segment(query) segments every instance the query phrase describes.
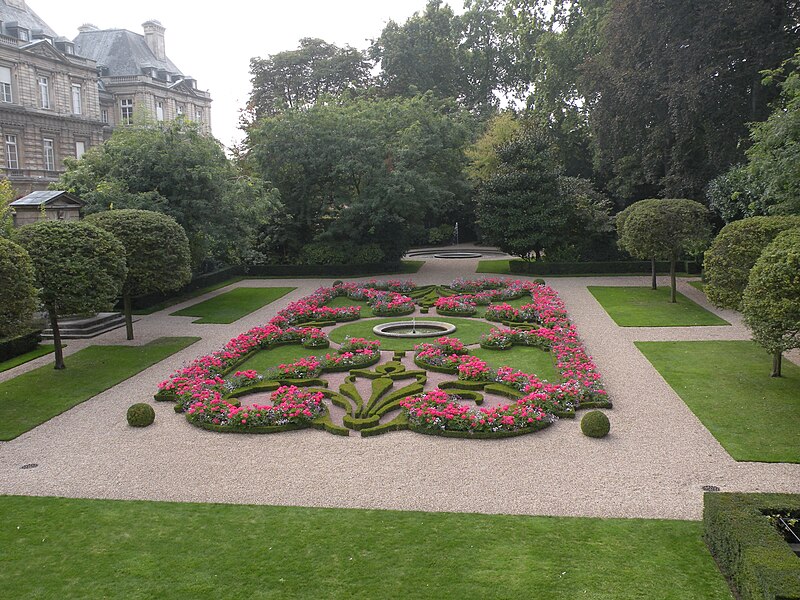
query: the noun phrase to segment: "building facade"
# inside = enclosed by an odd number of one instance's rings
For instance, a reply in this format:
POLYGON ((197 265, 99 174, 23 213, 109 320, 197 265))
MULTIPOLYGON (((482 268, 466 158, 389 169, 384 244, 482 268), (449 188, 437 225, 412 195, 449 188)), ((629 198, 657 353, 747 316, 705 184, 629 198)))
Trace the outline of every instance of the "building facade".
POLYGON ((63 160, 68 157, 79 158, 88 149, 101 143, 110 136, 114 127, 132 123, 134 118, 165 121, 181 117, 198 122, 203 131, 211 133, 210 93, 198 89, 194 78, 184 75, 166 56, 164 28, 157 20, 143 23, 144 35, 121 29, 101 30, 91 25, 83 25, 74 41, 60 37, 22 0, 0 0, 0 141, 3 151, 0 157, 0 177, 7 177, 19 195, 46 189, 65 169, 63 160))
POLYGON ((60 38, 21 0, 0 0, 0 139, 3 149, 0 174, 8 179, 20 195, 45 188, 64 171, 63 161, 65 157, 78 157, 90 147, 102 143, 104 136, 104 125, 101 120, 95 61, 74 54, 74 44, 65 38, 60 38))

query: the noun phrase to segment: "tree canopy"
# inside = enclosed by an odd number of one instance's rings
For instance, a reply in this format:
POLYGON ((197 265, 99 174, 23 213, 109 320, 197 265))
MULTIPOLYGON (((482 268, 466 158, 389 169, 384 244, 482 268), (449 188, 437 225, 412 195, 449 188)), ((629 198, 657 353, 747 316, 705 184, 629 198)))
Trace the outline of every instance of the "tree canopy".
POLYGON ((761 253, 779 234, 787 229, 800 228, 800 216, 758 216, 732 222, 722 228, 705 253, 704 264, 705 293, 712 304, 721 308, 740 309, 743 293, 747 285, 750 272, 761 253))
POLYGON ((32 261, 28 254, 22 247, 10 240, 0 236, 0 339, 13 336, 20 333, 29 325, 32 316, 37 307, 37 291, 34 285, 34 273, 32 261))
POLYGON ((122 292, 128 339, 133 339, 131 300, 133 296, 159 292, 167 292, 179 289, 191 280, 190 252, 188 239, 182 227, 172 217, 152 211, 132 209, 122 209, 93 213, 84 221, 112 233, 125 247, 127 272, 122 288, 122 292))
POLYGON ((700 253, 707 245, 711 234, 711 230, 706 207, 698 202, 686 199, 646 199, 635 203, 626 209, 622 219, 617 219, 620 246, 635 257, 646 259, 656 258, 670 261, 671 287, 671 302, 676 302, 675 263, 684 253, 700 253))
POLYGON ((34 223, 21 228, 16 235, 19 242, 27 251, 34 265, 36 284, 40 291, 40 297, 49 316, 54 335, 56 369, 65 368, 57 319, 60 315, 91 313, 110 308, 120 293, 127 272, 124 246, 111 233, 82 221, 69 221, 47 220, 34 223))
POLYGON ((742 309, 745 322, 752 332, 754 340, 774 355, 772 376, 777 377, 781 376, 781 356, 784 351, 800 347, 800 229, 796 228, 782 232, 764 249, 750 272, 747 286, 744 291, 742 309))

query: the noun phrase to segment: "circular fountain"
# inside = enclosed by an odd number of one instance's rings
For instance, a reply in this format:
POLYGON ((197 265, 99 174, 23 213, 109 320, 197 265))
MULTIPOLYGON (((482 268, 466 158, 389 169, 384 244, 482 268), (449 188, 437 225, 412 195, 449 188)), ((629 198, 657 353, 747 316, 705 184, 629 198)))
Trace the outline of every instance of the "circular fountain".
POLYGON ((393 338, 420 338, 435 337, 452 334, 456 329, 456 326, 446 322, 432 321, 425 320, 418 322, 414 319, 409 320, 390 322, 377 325, 372 329, 374 333, 381 336, 393 338))

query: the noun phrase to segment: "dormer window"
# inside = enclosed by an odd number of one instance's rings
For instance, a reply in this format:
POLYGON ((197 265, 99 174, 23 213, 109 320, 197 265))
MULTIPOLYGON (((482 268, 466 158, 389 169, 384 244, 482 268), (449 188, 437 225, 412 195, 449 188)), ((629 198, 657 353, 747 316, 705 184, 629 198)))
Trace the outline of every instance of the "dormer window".
POLYGON ((17 34, 17 38, 22 41, 30 41, 30 35, 28 30, 24 28, 17 28, 16 32, 17 34))

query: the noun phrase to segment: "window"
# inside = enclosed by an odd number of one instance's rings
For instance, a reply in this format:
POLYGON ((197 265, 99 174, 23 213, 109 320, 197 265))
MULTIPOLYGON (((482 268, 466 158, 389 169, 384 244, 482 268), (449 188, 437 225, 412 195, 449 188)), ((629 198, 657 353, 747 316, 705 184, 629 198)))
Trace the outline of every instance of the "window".
POLYGON ((85 142, 83 141, 76 141, 75 144, 75 149, 76 159, 80 159, 85 152, 85 142))
POLYGON ((8 67, 0 67, 0 101, 7 103, 13 102, 11 80, 11 69, 8 67))
POLYGON ((49 81, 47 77, 43 76, 38 76, 38 84, 40 96, 40 104, 41 108, 50 109, 49 85, 49 81))
POLYGON ((163 121, 164 119, 164 110, 163 101, 157 101, 156 104, 156 117, 157 121, 163 121))
POLYGON ((17 36, 19 40, 26 41, 30 41, 30 38, 28 30, 23 28, 18 28, 17 31, 17 36))
POLYGON ((45 138, 43 141, 44 157, 44 166, 46 171, 55 171, 55 157, 54 140, 45 138))
POLYGON ((9 169, 15 170, 19 168, 18 152, 17 147, 17 135, 5 135, 6 157, 6 164, 9 169))
POLYGON ((101 109, 101 120, 104 124, 108 124, 109 122, 109 113, 107 109, 101 109))
POLYGON ((73 113, 78 115, 82 114, 82 103, 81 88, 80 84, 72 84, 71 88, 72 90, 72 103, 73 113))
POLYGON ((196 122, 201 123, 203 120, 203 114, 202 109, 197 108, 196 112, 195 117, 196 122))
POLYGON ((176 104, 176 112, 179 116, 184 114, 184 106, 181 104, 176 104))
POLYGON ((129 99, 123 99, 120 101, 121 111, 121 119, 123 124, 131 124, 133 121, 133 99, 127 98, 129 99))

